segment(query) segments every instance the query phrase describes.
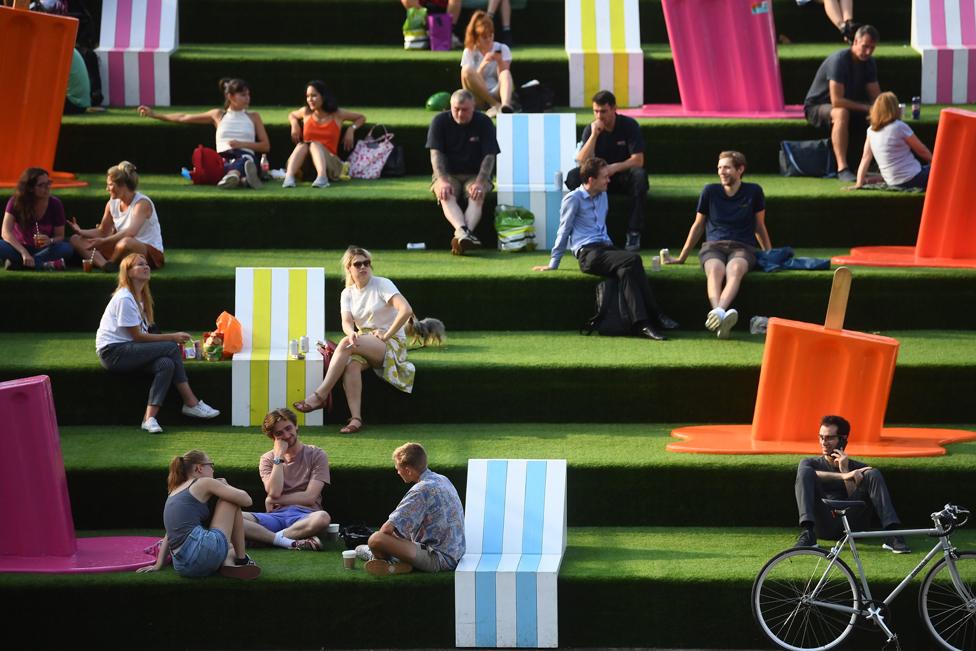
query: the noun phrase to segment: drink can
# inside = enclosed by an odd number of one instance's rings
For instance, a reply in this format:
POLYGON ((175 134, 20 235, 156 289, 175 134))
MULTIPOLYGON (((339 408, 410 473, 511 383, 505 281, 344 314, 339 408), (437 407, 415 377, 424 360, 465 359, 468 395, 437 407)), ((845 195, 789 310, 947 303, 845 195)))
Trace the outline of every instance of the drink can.
POLYGON ((651 260, 651 268, 652 272, 657 272, 661 271, 661 256, 653 256, 651 260))
POLYGON ((261 169, 266 175, 270 169, 270 165, 269 160, 266 154, 262 154, 260 162, 261 169))
POLYGON ((297 358, 299 353, 298 343, 298 339, 291 339, 289 342, 289 355, 294 358, 297 358))
POLYGON ((671 257, 670 252, 668 248, 663 248, 659 250, 660 261, 663 263, 671 257))
POLYGON ((195 356, 198 360, 203 358, 202 353, 202 340, 195 340, 194 342, 195 356))
POLYGON ((304 354, 309 352, 309 336, 302 336, 299 340, 299 348, 300 352, 304 354))
POLYGON ((424 242, 408 242, 406 246, 406 250, 425 250, 426 246, 424 242))
POLYGON ((196 359, 196 344, 192 340, 183 347, 183 357, 187 360, 196 359))
POLYGON ((912 120, 919 120, 921 111, 921 97, 917 96, 912 98, 912 120))

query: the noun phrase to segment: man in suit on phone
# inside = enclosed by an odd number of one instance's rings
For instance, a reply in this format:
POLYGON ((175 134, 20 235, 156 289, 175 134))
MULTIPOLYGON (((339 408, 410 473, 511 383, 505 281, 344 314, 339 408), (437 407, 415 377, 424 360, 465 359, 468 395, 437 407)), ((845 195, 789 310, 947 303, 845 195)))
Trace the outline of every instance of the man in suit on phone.
MULTIPOLYGON (((818 537, 837 539, 843 534, 841 520, 833 518, 829 508, 822 502, 823 498, 845 500, 863 500, 876 513, 884 529, 893 530, 902 527, 881 471, 848 457, 845 450, 850 432, 850 423, 841 416, 827 415, 822 418, 819 434, 822 456, 804 459, 799 463, 795 483, 795 492, 801 529, 795 547, 816 547, 818 537)), ((849 512, 848 517, 854 530, 869 528, 871 509, 866 508, 849 512)), ((901 536, 889 536, 884 539, 883 547, 897 554, 911 552, 901 536)))

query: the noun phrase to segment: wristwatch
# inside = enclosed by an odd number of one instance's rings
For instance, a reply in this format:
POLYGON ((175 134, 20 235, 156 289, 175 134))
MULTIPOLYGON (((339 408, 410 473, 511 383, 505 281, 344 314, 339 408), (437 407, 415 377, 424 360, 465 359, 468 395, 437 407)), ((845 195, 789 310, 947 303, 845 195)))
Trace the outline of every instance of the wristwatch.
POLYGON ((280 465, 283 463, 283 459, 280 457, 274 457, 273 460, 273 464, 276 465, 280 465))

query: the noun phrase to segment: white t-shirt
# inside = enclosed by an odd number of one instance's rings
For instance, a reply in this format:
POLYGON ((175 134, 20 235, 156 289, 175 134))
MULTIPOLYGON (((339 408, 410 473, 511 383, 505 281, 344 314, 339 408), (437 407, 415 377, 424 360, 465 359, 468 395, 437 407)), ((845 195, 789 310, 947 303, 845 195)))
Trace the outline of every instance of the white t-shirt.
MULTIPOLYGON (((216 149, 218 153, 231 150, 230 141, 235 140, 246 142, 256 142, 256 133, 254 123, 246 111, 237 111, 228 109, 223 115, 218 123, 216 131, 216 149)), ((253 154, 251 149, 242 149, 253 154)))
POLYGON ((127 210, 122 213, 121 208, 121 200, 112 198, 109 202, 109 208, 116 231, 124 231, 128 226, 133 208, 138 202, 143 201, 148 202, 151 212, 150 217, 145 221, 134 238, 140 242, 151 246, 163 253, 163 245, 160 225, 154 204, 146 195, 136 192, 127 210))
MULTIPOLYGON (((352 316, 354 322, 359 329, 373 329, 381 333, 387 331, 396 319, 397 311, 389 302, 392 297, 400 293, 392 281, 386 278, 373 276, 361 290, 354 285, 347 287, 341 292, 340 305, 341 312, 349 312, 352 316)), ((396 334, 400 338, 405 338, 405 333, 402 327, 396 334)))
POLYGON ((132 337, 127 327, 140 326, 143 332, 147 332, 147 326, 143 318, 140 307, 131 292, 126 288, 120 288, 113 295, 103 313, 96 336, 96 352, 108 345, 118 343, 126 343, 132 341, 132 337))
POLYGON ((870 142, 871 149, 885 182, 889 185, 900 185, 914 178, 921 170, 921 165, 912 152, 905 139, 913 135, 912 129, 901 120, 895 120, 878 131, 868 128, 867 137, 870 142))
MULTIPOLYGON (((494 95, 498 95, 498 69, 496 61, 492 61, 481 71, 490 93, 494 95)), ((470 66, 477 70, 484 58, 484 54, 478 49, 470 49, 466 48, 463 52, 461 62, 461 68, 470 66)), ((502 43, 493 42, 493 51, 500 53, 502 61, 511 63, 512 59, 511 51, 508 46, 502 43)))

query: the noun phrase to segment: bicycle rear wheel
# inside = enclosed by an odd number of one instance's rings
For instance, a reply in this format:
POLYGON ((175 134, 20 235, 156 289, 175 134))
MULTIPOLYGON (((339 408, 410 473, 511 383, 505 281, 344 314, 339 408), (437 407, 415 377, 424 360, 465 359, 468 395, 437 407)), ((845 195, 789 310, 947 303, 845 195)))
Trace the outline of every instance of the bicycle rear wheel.
POLYGON ((839 645, 851 632, 857 618, 860 605, 860 594, 853 573, 839 558, 831 566, 827 551, 807 548, 793 548, 780 553, 767 562, 755 580, 752 591, 752 607, 757 623, 768 638, 782 648, 790 651, 827 650, 839 645))
POLYGON ((953 651, 976 651, 976 552, 959 552, 954 564, 959 576, 969 595, 961 595, 952 580, 947 562, 944 558, 934 565, 924 579, 919 594, 919 605, 922 618, 932 636, 943 648, 953 651))

